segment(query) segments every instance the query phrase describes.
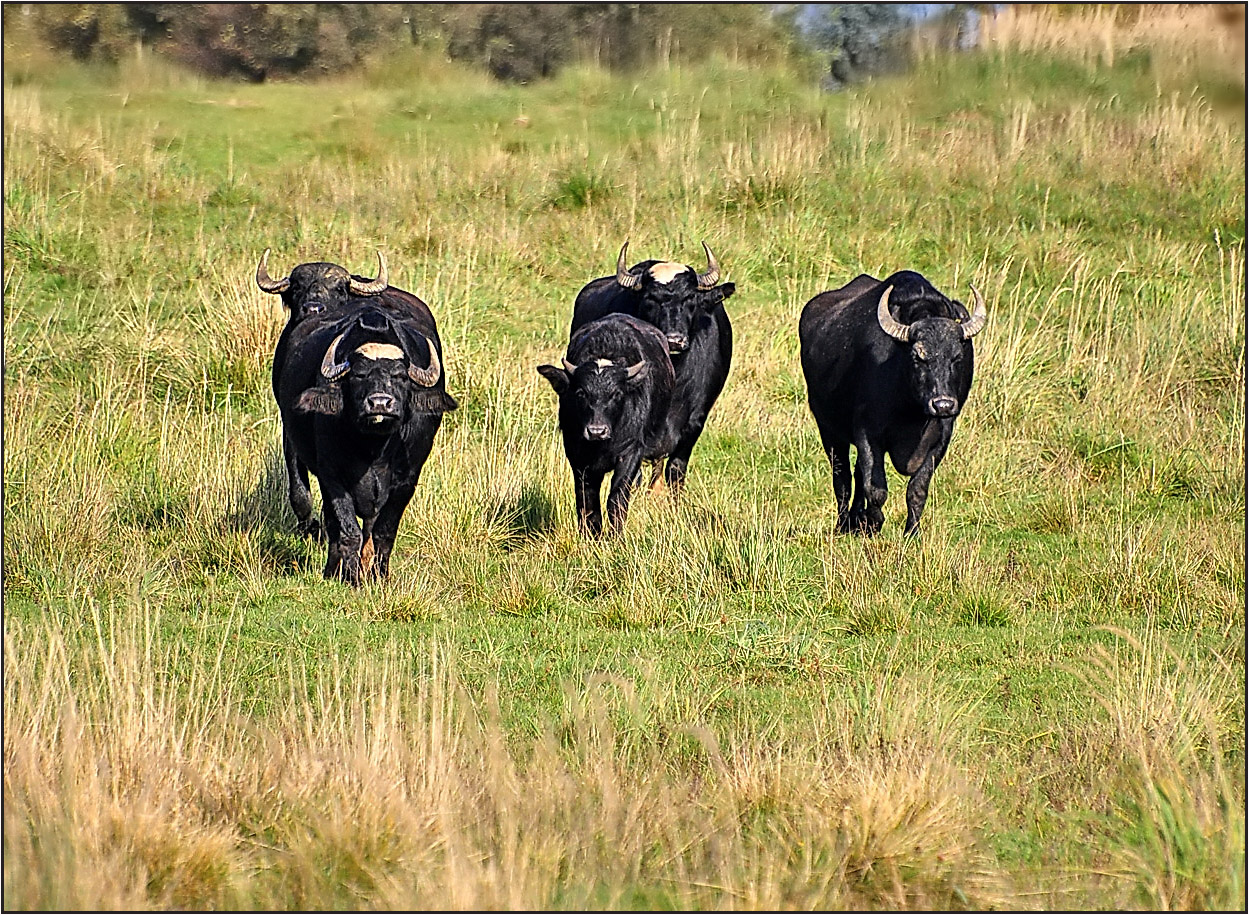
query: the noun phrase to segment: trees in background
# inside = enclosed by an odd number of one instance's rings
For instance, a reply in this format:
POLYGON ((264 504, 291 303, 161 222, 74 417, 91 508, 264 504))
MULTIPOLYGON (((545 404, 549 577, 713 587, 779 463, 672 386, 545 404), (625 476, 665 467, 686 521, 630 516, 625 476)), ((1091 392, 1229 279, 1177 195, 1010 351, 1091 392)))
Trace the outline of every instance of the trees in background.
POLYGON ((259 82, 267 79, 340 72, 354 67, 380 41, 390 42, 400 31, 401 11, 391 4, 363 5, 344 3, 262 4, 252 3, 132 3, 124 4, 23 4, 36 30, 52 48, 66 51, 79 60, 117 61, 137 45, 147 46, 200 72, 215 76, 231 76, 259 82))
POLYGON ((4 4, 6 22, 24 17, 48 46, 80 60, 117 61, 141 45, 208 75, 236 77, 252 81, 331 74, 350 70, 373 51, 408 44, 432 45, 452 57, 482 67, 500 80, 524 83, 551 76, 570 62, 588 60, 613 70, 697 60, 715 52, 751 60, 780 58, 788 53, 794 38, 786 20, 766 4, 544 3, 471 4, 231 3, 131 3, 127 4, 4 4))
POLYGON ((906 48, 903 39, 908 23, 901 8, 896 4, 875 3, 871 4, 827 4, 816 6, 807 21, 807 32, 814 45, 827 56, 826 84, 831 88, 838 88, 872 75, 899 68, 905 58, 906 48))
POLYGON ((479 3, 475 4, 227 3, 21 4, 4 4, 6 25, 18 15, 28 20, 48 46, 82 60, 116 61, 142 46, 208 75, 257 81, 335 74, 352 69, 376 51, 412 44, 425 45, 482 68, 500 80, 523 83, 550 77, 571 62, 590 61, 613 71, 699 60, 715 53, 745 61, 776 61, 814 51, 826 61, 829 84, 835 87, 903 64, 909 7, 886 4, 479 3))

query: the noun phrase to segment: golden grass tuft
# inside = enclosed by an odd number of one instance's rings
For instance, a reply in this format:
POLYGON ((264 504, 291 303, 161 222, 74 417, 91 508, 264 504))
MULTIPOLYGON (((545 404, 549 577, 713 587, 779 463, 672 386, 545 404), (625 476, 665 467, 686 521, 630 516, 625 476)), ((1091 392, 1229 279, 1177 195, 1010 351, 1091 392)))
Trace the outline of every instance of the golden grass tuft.
POLYGON ((700 722, 654 721, 677 742, 638 741, 631 731, 654 715, 656 697, 627 679, 602 678, 568 691, 565 711, 526 745, 502 731, 493 701, 470 698, 440 647, 415 660, 390 651, 351 668, 336 662, 311 675, 291 670, 287 695, 266 726, 246 722, 230 625, 214 634, 206 627, 181 650, 152 641, 162 622, 155 608, 103 608, 86 598, 76 608, 91 621, 86 631, 39 623, 44 653, 20 656, 6 636, 5 851, 6 900, 17 908, 35 902, 72 908, 343 906, 488 908, 617 907, 637 898, 680 907, 943 907, 995 903, 1005 897, 980 835, 988 810, 956 758, 971 738, 972 713, 934 697, 931 683, 888 677, 848 722, 832 711, 813 723, 811 742, 780 745, 746 734, 716 738, 700 722), (90 675, 98 686, 86 693, 72 684, 90 675), (702 748, 674 756, 674 746, 702 748))
POLYGON ((1243 724, 1244 709, 1226 706, 1218 697, 1230 695, 1229 683, 1244 673, 1227 662, 1203 676, 1195 674, 1191 662, 1146 640, 1115 630, 1118 641, 1109 649, 1096 650, 1084 675, 1109 718, 1123 786, 1115 804, 1119 826, 1106 851, 1125 887, 1124 905, 1164 911, 1233 910, 1245 908, 1245 869, 1244 758, 1230 759, 1223 753, 1243 724))
POLYGON ((1199 66, 1216 66, 1225 76, 1245 82, 1245 14, 1243 6, 1234 4, 1086 4, 1073 9, 1065 4, 1012 4, 984 18, 980 38, 982 46, 1076 57, 1087 62, 1113 66, 1117 58, 1136 50, 1147 50, 1159 58, 1163 67, 1192 69, 1199 66))

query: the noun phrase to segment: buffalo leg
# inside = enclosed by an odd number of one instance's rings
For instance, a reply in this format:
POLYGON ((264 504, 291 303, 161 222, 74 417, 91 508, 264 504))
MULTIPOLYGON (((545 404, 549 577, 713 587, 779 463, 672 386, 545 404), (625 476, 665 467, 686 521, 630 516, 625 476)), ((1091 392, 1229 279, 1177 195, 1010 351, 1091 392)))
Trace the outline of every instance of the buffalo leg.
POLYGON ((307 468, 296 456, 293 444, 284 432, 283 437, 283 448, 288 480, 288 498, 297 521, 297 531, 301 534, 317 537, 321 534, 321 526, 313 513, 312 499, 307 468))
POLYGON ((920 519, 925 506, 929 485, 935 469, 933 459, 927 458, 908 482, 906 492, 907 516, 905 534, 913 536, 918 535, 920 519))
POLYGON ((695 424, 691 422, 686 428, 681 438, 671 453, 666 463, 664 477, 666 483, 673 494, 674 498, 680 495, 686 475, 688 463, 694 447, 703 430, 703 422, 695 424))
POLYGON ((922 462, 918 470, 913 474, 908 482, 906 494, 907 516, 905 532, 909 535, 918 535, 921 517, 926 503, 930 482, 947 448, 950 436, 948 430, 930 453, 922 462))
POLYGON ((328 548, 327 562, 323 574, 326 579, 337 577, 357 587, 361 582, 361 551, 363 543, 363 534, 356 520, 354 505, 350 496, 344 489, 322 483, 322 497, 325 508, 324 515, 327 528, 328 548))
POLYGON ((865 441, 856 442, 857 458, 855 467, 856 485, 850 520, 852 531, 870 536, 878 533, 882 526, 884 518, 882 508, 887 496, 887 483, 882 450, 865 441))
POLYGON ((389 577, 389 561, 401 518, 414 492, 414 487, 405 487, 399 491, 392 493, 380 511, 372 527, 373 565, 368 574, 383 581, 389 577))
POLYGON ((601 486, 605 473, 582 469, 574 472, 574 489, 580 529, 587 536, 598 537, 602 532, 601 486))
POLYGON ((850 504, 852 481, 849 454, 849 442, 824 440, 824 447, 832 470, 834 495, 837 508, 837 529, 839 533, 849 532, 851 525, 851 515, 850 504))
POLYGON ((615 466, 607 502, 607 508, 612 533, 619 533, 624 527, 632 491, 640 477, 641 457, 637 455, 622 458, 615 466))

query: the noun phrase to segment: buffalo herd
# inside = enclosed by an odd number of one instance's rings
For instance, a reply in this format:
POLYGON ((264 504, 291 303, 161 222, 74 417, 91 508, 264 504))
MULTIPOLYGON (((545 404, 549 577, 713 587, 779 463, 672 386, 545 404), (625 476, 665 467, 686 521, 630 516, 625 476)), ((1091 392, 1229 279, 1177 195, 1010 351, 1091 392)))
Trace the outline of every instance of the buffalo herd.
MULTIPOLYGON (((389 285, 385 258, 378 252, 378 276, 370 280, 331 263, 301 263, 282 279, 270 278, 266 249, 255 273, 260 290, 280 296, 288 317, 276 345, 271 382, 279 410, 289 500, 300 532, 325 538, 329 548, 323 575, 358 585, 367 578, 386 578, 398 526, 431 451, 443 414, 458 407, 445 388, 443 349, 432 312, 417 296, 389 285), (322 521, 314 517, 308 473, 317 476, 322 496, 322 521)), ((626 267, 627 240, 619 252, 615 274, 592 280, 575 295, 568 344, 559 364, 536 367, 558 396, 558 424, 572 475, 579 526, 591 538, 603 534, 602 483, 611 474, 607 503, 607 530, 620 533, 644 462, 653 464, 652 487, 663 481, 675 498, 682 489, 690 456, 729 374, 733 331, 724 305, 736 285, 720 282, 720 265, 705 242, 706 269, 652 259, 626 267)), ((973 286, 971 312, 914 271, 899 271, 882 280, 862 274, 840 288, 815 295, 802 310, 798 326, 801 363, 812 413, 832 471, 838 531, 872 535, 881 530, 886 492, 885 455, 906 478, 907 534, 917 534, 930 483, 948 445, 973 381, 973 337, 986 323, 985 302, 973 286), (849 446, 857 450, 852 487, 849 446)))

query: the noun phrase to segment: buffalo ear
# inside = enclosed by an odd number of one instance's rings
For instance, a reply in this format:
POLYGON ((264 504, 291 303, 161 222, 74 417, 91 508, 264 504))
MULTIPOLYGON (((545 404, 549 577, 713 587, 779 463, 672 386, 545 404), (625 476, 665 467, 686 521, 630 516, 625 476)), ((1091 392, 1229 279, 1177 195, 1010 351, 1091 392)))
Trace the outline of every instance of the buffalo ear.
POLYGON ((710 311, 734 294, 736 288, 734 283, 728 282, 715 287, 708 291, 702 303, 705 310, 710 311))
POLYGON ((306 389, 301 393, 296 402, 295 407, 296 412, 307 413, 316 413, 331 416, 337 416, 342 413, 343 405, 343 398, 341 389, 336 385, 306 389))
POLYGON ((556 393, 561 395, 568 389, 570 381, 567 371, 561 368, 551 365, 541 365, 537 367, 537 371, 548 380, 556 393))
POLYGON ((452 411, 458 408, 458 402, 444 391, 428 388, 410 390, 410 401, 412 412, 423 413, 435 413, 439 414, 452 411))

